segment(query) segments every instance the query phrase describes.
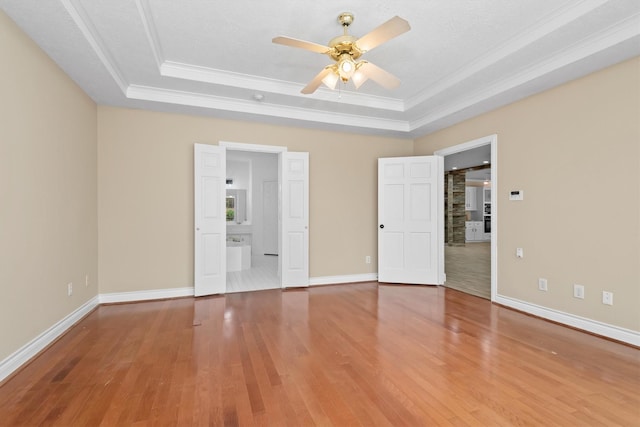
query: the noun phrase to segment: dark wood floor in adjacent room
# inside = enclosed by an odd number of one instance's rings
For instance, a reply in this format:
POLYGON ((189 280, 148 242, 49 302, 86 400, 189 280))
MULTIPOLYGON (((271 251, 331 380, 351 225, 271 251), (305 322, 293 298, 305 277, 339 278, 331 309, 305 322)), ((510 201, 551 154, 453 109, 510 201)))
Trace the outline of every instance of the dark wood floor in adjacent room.
POLYGON ((127 425, 337 425, 413 425, 563 425, 640 425, 640 351, 491 304, 486 300, 443 287, 382 285, 365 283, 288 291, 272 290, 193 299, 189 298, 99 307, 35 360, 0 387, 0 425, 122 426, 127 425))

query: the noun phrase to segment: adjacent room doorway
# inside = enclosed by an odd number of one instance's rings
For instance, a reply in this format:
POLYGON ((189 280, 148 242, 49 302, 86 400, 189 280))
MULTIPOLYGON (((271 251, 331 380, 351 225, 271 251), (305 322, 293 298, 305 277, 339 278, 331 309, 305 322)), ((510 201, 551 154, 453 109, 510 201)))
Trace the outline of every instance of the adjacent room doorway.
MULTIPOLYGON (((491 149, 491 206, 490 225, 489 229, 491 234, 490 241, 490 274, 491 300, 495 301, 497 294, 497 251, 498 231, 497 226, 498 222, 498 178, 497 173, 498 169, 497 146, 497 135, 494 134, 437 151, 434 154, 444 157, 456 153, 460 153, 480 147, 490 145, 491 149)), ((445 253, 444 242, 444 238, 442 241, 442 252, 445 253)), ((446 262, 445 264, 445 272, 446 270, 446 262)), ((445 280, 445 286, 447 285, 445 280)))

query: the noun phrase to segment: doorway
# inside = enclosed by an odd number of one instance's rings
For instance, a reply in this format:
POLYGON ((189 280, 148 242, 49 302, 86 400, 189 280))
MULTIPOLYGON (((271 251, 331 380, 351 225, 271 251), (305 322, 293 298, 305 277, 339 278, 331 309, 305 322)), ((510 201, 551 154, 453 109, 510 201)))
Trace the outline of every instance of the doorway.
POLYGON ((274 153, 227 149, 226 163, 227 255, 226 292, 231 293, 280 288, 281 284, 278 266, 279 262, 278 221, 278 194, 277 189, 279 184, 278 163, 278 155, 274 153))
POLYGON ((246 190, 236 189, 228 199, 226 182, 230 182, 226 175, 226 160, 227 150, 270 153, 276 154, 278 162, 278 243, 278 270, 280 287, 309 287, 309 152, 288 152, 286 147, 233 143, 220 141, 218 145, 194 143, 194 296, 201 296, 227 293, 227 263, 228 253, 233 257, 236 268, 240 269, 251 256, 250 236, 239 237, 228 245, 227 238, 227 219, 240 219, 241 223, 248 222, 251 215, 246 213, 246 190))
MULTIPOLYGON (((463 230, 457 229, 457 242, 462 244, 445 245, 443 240, 442 251, 445 255, 445 270, 446 278, 445 285, 449 282, 453 288, 490 299, 494 302, 497 293, 497 186, 497 134, 484 137, 434 152, 435 154, 445 157, 445 162, 455 156, 461 161, 458 167, 462 169, 471 168, 470 176, 475 178, 486 173, 487 164, 482 161, 488 161, 490 166, 490 180, 486 186, 484 178, 479 184, 473 183, 469 187, 475 186, 474 191, 467 191, 465 175, 462 175, 462 191, 467 198, 474 194, 472 211, 468 210, 462 214, 465 224, 463 230), (490 295, 480 286, 481 293, 474 292, 474 288, 482 281, 489 281, 490 295), (491 159, 473 160, 476 154, 482 152, 491 159), (473 166, 486 172, 473 173, 473 166), (471 219, 471 212, 478 217, 471 219), (488 211, 485 206, 485 202, 490 205, 488 211), (473 165, 465 162, 475 162, 473 165), (466 221, 473 219, 478 221, 466 221)), ((453 168, 450 164, 442 173, 445 174, 453 168)), ((465 208, 469 208, 468 203, 463 199, 465 208)), ((446 231, 452 236, 451 230, 446 231)))

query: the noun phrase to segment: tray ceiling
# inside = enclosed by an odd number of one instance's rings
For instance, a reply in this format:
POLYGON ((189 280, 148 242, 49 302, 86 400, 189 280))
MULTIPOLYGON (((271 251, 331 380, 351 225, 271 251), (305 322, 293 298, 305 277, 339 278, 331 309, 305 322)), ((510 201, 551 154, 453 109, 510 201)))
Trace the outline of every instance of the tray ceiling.
POLYGON ((347 131, 409 137, 423 135, 640 54, 640 3, 636 0, 603 1, 513 0, 350 1, 294 2, 289 0, 220 2, 216 1, 121 0, 0 0, 0 7, 99 104, 347 131), (357 92, 351 83, 335 91, 322 87, 310 96, 299 92, 331 60, 323 55, 270 43, 273 37, 283 35, 324 44, 343 31, 335 18, 346 10, 356 15, 349 33, 360 37, 397 14, 409 21, 412 30, 367 53, 366 59, 399 77, 403 84, 396 90, 385 90, 369 80, 357 92))

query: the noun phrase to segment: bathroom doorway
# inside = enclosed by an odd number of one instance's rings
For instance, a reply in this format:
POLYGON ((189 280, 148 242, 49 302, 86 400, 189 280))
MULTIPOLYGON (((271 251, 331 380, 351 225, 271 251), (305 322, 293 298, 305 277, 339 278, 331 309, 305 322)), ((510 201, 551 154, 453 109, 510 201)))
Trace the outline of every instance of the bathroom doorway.
POLYGON ((227 278, 226 293, 281 288, 281 283, 278 266, 279 251, 278 236, 278 189, 279 183, 278 154, 274 153, 227 149, 226 164, 227 260, 227 278))
MULTIPOLYGON (((277 273, 279 288, 309 287, 309 152, 288 152, 287 147, 236 143, 221 141, 216 145, 194 143, 194 296, 201 296, 226 293, 237 289, 227 287, 227 263, 233 262, 237 271, 251 270, 251 254, 259 255, 258 249, 251 247, 252 243, 259 245, 261 226, 253 227, 262 217, 255 212, 260 204, 252 199, 262 192, 252 191, 259 186, 254 183, 257 175, 256 169, 248 164, 247 159, 241 159, 237 167, 245 171, 242 176, 227 178, 227 150, 275 154, 277 161, 278 203, 278 234, 277 273), (227 231, 234 236, 227 242, 227 231), (227 199, 227 184, 232 191, 227 199), (247 188, 234 188, 242 185, 247 188)), ((271 289, 274 285, 262 275, 257 281, 250 277, 239 290, 271 289)))

